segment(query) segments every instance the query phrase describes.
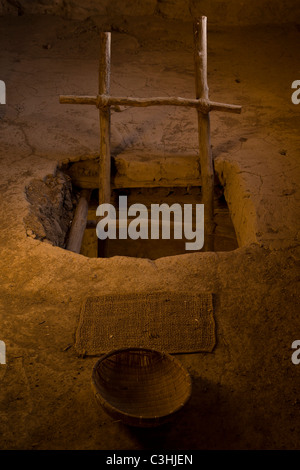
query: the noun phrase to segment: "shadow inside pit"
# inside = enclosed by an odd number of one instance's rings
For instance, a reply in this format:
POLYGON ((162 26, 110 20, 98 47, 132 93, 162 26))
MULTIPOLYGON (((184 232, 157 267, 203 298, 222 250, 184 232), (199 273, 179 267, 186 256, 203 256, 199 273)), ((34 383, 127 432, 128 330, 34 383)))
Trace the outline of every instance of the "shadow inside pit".
POLYGON ((199 449, 218 450, 237 449, 241 448, 240 437, 242 433, 239 422, 231 396, 230 391, 223 386, 199 378, 193 379, 193 389, 191 398, 184 408, 175 416, 173 420, 161 426, 149 428, 137 428, 120 425, 129 435, 132 440, 135 444, 137 449, 168 450, 195 450, 199 449))

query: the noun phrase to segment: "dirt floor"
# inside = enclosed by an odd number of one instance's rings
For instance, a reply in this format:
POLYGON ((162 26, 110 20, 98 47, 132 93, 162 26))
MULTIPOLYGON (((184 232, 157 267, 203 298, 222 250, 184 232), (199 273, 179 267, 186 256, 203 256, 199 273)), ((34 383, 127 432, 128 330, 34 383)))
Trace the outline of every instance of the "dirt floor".
MULTIPOLYGON (((5 341, 7 349, 7 365, 0 365, 0 449, 296 449, 300 447, 300 367, 291 363, 292 342, 300 338, 300 325, 298 308, 299 214, 299 108, 291 102, 291 83, 299 77, 299 29, 294 25, 254 27, 208 28, 208 76, 211 100, 243 105, 242 115, 211 113, 211 132, 215 169, 224 188, 239 246, 235 251, 185 254, 152 260, 118 256, 108 259, 89 258, 75 254, 36 238, 24 222, 30 211, 25 189, 35 180, 55 177, 58 164, 98 152, 99 126, 97 110, 91 107, 59 105, 58 94, 96 94, 100 29, 112 28, 112 91, 118 95, 195 97, 191 22, 148 17, 126 19, 117 17, 108 25, 102 17, 79 22, 52 16, 26 16, 0 17, 1 40, 0 73, 7 86, 7 104, 0 124, 1 196, 0 319, 0 340, 5 341), (193 377, 192 398, 175 422, 156 429, 137 430, 112 419, 96 406, 91 388, 91 374, 96 358, 78 358, 73 347, 74 333, 81 304, 86 295, 163 291, 214 292, 214 310, 217 329, 217 344, 212 353, 181 355, 180 359, 193 377)), ((127 109, 112 115, 112 152, 117 154, 129 148, 178 153, 183 152, 197 153, 197 119, 194 110, 161 108, 127 109)))

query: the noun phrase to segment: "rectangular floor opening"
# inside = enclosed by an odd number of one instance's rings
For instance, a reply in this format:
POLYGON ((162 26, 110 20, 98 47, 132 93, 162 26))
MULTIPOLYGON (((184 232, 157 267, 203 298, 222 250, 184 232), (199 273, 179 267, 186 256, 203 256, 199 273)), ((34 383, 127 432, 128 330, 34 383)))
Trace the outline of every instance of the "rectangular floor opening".
MULTIPOLYGON (((119 239, 102 241, 98 239, 96 232, 95 226, 92 222, 95 218, 98 201, 98 191, 94 190, 91 196, 89 206, 87 227, 84 234, 81 250, 81 254, 88 257, 98 257, 99 252, 102 257, 125 256, 142 258, 146 258, 154 260, 163 257, 195 252, 191 250, 187 251, 185 245, 188 240, 184 238, 180 239, 174 239, 172 223, 171 217, 171 238, 165 240, 161 238, 157 240, 147 239, 141 239, 133 240, 129 238, 122 240, 119 239)), ((133 204, 138 203, 144 204, 150 212, 150 204, 158 204, 167 203, 170 207, 173 203, 186 204, 201 204, 201 188, 197 187, 185 188, 145 188, 113 189, 111 201, 117 211, 119 196, 127 195, 128 207, 133 204)), ((215 190, 214 205, 214 221, 215 225, 214 236, 214 251, 230 251, 235 250, 238 246, 236 235, 231 219, 229 210, 223 193, 222 188, 216 186, 215 190)))

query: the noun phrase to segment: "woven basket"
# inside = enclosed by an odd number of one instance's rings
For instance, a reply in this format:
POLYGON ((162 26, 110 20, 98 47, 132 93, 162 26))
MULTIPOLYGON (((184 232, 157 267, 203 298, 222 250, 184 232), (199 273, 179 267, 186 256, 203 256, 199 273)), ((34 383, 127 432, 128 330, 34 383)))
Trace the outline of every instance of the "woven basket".
POLYGON ((92 376, 92 385, 96 400, 104 409, 110 415, 116 419, 121 420, 128 425, 144 427, 149 427, 162 424, 174 416, 184 405, 188 400, 191 394, 191 378, 179 360, 167 353, 145 348, 125 348, 110 352, 102 357, 94 366, 92 376))

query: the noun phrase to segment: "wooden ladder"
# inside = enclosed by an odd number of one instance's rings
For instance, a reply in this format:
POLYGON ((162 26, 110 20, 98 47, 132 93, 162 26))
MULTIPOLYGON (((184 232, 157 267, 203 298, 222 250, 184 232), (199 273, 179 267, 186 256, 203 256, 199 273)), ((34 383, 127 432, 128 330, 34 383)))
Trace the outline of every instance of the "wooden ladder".
MULTIPOLYGON (((110 95, 111 32, 101 33, 100 51, 99 84, 97 96, 79 96, 61 95, 58 100, 63 104, 79 104, 94 105, 99 109, 100 127, 99 193, 99 204, 110 203, 111 191, 111 162, 110 139, 110 106, 122 106, 143 107, 168 105, 195 108, 198 116, 199 154, 199 162, 201 170, 202 186, 202 201, 205 213, 204 220, 204 251, 213 251, 214 209, 214 174, 210 138, 210 120, 209 113, 214 110, 235 113, 241 113, 241 106, 209 101, 207 77, 207 18, 203 16, 195 20, 193 29, 194 37, 194 51, 196 98, 192 99, 177 97, 157 97, 147 98, 119 97, 110 95)), ((76 209, 66 249, 79 253, 87 220, 88 203, 90 192, 83 189, 76 209)))

